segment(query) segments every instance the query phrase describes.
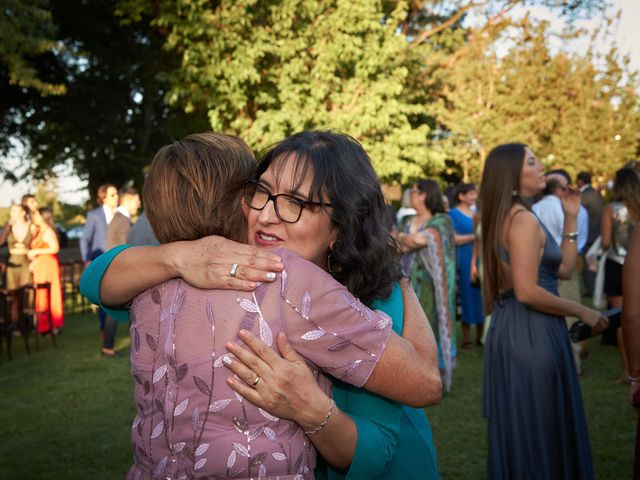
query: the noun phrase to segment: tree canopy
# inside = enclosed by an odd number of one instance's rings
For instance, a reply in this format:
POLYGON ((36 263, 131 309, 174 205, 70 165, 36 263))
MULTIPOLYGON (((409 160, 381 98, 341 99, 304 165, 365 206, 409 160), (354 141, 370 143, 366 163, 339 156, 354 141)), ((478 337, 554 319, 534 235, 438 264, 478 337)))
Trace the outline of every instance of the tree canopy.
MULTIPOLYGON (((548 24, 512 14, 516 6, 544 5, 571 20, 604 11, 604 0, 507 0, 503 2, 462 0, 395 1, 389 0, 218 0, 106 0, 98 3, 84 0, 7 0, 11 16, 4 19, 26 39, 0 46, 3 97, 0 148, 9 149, 11 137, 27 146, 24 153, 38 175, 46 176, 56 164, 71 161, 79 174, 88 179, 92 194, 102 181, 142 183, 144 167, 159 146, 194 131, 209 129, 239 135, 257 150, 302 129, 334 129, 350 133, 364 144, 382 180, 395 183, 426 175, 477 179, 488 149, 503 141, 526 141, 547 164, 563 166, 574 173, 585 168, 597 174, 609 174, 638 152, 639 113, 637 76, 614 46, 604 55, 593 46, 585 51, 551 48, 548 24)), ((581 33, 571 28, 559 35, 569 47, 581 33)))

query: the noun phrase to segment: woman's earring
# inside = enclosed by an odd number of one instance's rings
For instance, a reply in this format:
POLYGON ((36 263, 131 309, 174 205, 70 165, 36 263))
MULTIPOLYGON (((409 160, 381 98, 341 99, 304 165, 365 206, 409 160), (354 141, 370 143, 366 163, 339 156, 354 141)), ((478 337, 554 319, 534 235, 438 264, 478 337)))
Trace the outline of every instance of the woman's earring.
POLYGON ((339 266, 337 267, 332 266, 332 259, 331 261, 332 254, 332 250, 330 250, 328 255, 327 258, 327 271, 330 273, 338 273, 342 270, 339 266))
POLYGON ((512 196, 519 196, 519 192, 517 190, 513 190, 512 192, 512 196))

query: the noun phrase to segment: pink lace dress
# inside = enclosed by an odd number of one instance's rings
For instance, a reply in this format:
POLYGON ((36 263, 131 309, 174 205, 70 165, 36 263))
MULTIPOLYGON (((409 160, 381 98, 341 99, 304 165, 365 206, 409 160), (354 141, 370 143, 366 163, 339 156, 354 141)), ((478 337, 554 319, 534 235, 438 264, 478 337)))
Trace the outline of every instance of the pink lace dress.
POLYGON ((175 278, 137 296, 131 311, 131 368, 135 384, 136 415, 132 427, 134 461, 127 478, 133 479, 252 478, 313 479, 315 451, 300 427, 295 423, 273 416, 234 393, 226 384, 226 378, 233 374, 222 363, 226 342, 238 340, 237 332, 242 328, 255 332, 266 344, 273 345, 276 334, 283 331, 296 350, 308 360, 324 390, 329 393, 332 384, 319 370, 355 386, 362 386, 369 377, 386 345, 391 327, 391 319, 382 312, 369 310, 328 274, 309 262, 285 250, 279 250, 286 268, 275 282, 261 285, 252 293, 232 291, 195 289, 175 278))

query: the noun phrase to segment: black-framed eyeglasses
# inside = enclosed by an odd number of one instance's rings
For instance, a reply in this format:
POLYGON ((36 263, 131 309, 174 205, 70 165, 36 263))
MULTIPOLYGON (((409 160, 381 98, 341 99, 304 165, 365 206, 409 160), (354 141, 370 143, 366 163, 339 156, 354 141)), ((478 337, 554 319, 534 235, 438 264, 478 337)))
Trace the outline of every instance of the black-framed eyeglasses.
POLYGON ((269 201, 273 201, 276 215, 283 221, 287 223, 294 223, 299 220, 303 209, 314 206, 333 207, 330 203, 305 200, 298 198, 288 194, 278 194, 274 195, 263 185, 255 180, 247 180, 244 186, 244 197, 247 204, 250 208, 257 210, 263 210, 269 201))

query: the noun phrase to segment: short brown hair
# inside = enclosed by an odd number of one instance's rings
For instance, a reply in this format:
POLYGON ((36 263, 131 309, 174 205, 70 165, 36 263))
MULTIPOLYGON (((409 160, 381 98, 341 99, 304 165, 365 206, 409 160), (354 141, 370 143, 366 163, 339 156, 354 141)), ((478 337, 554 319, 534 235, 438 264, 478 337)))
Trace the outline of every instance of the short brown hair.
POLYGON ((143 200, 147 217, 156 236, 161 243, 183 240, 193 240, 209 235, 220 235, 235 240, 246 241, 246 219, 240 205, 243 183, 254 175, 256 165, 253 152, 241 139, 227 135, 208 132, 188 136, 181 140, 161 148, 156 154, 151 164, 143 190, 143 200))
POLYGON ((115 185, 110 183, 106 183, 99 186, 97 191, 97 195, 96 202, 98 206, 104 205, 104 201, 107 195, 107 192, 109 188, 113 188, 117 190, 116 186, 115 185))

